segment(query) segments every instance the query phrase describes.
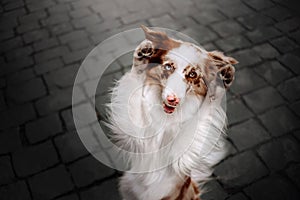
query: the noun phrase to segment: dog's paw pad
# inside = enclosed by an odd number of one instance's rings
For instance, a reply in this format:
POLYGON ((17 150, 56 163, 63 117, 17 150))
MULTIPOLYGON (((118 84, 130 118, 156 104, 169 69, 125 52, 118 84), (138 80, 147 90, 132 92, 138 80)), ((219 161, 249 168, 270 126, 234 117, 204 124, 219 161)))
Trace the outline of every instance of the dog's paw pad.
POLYGON ((148 41, 144 41, 140 46, 137 51, 137 55, 139 58, 146 57, 151 57, 153 53, 153 51, 154 51, 152 42, 148 41))
POLYGON ((234 79, 235 68, 233 66, 229 65, 226 66, 221 68, 219 72, 221 78, 226 88, 228 88, 232 83, 234 79))

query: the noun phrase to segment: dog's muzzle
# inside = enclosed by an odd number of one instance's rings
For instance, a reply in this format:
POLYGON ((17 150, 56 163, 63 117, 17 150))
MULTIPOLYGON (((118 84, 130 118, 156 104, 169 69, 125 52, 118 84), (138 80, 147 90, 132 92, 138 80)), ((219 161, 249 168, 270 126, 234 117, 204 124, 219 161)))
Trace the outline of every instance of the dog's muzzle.
POLYGON ((173 113, 175 110, 180 101, 180 99, 173 94, 169 95, 168 95, 166 99, 163 103, 163 107, 165 112, 169 114, 173 113))

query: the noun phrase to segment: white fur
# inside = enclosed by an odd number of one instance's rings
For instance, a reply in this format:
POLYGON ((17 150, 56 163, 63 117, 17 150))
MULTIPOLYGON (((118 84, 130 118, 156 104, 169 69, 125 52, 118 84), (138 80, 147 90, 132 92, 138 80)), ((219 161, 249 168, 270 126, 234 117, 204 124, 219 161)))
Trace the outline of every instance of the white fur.
POLYGON ((220 102, 223 97, 224 91, 220 90, 215 101, 210 101, 209 96, 201 97, 192 94, 186 95, 185 93, 184 86, 177 86, 184 83, 180 72, 187 63, 202 63, 205 57, 195 50, 191 44, 188 44, 169 52, 166 58, 175 61, 179 71, 170 81, 163 92, 158 85, 150 85, 146 92, 144 86, 145 74, 138 74, 133 70, 124 75, 113 90, 112 95, 112 101, 110 105, 110 128, 114 131, 112 137, 117 145, 126 150, 137 153, 146 153, 157 150, 173 141, 172 145, 168 147, 167 153, 160 156, 152 156, 146 157, 142 160, 133 158, 127 162, 132 171, 137 171, 142 168, 145 173, 134 173, 126 172, 121 179, 120 186, 120 190, 124 199, 131 200, 157 200, 167 196, 174 188, 176 183, 180 182, 185 175, 191 177, 193 181, 201 182, 207 180, 212 172, 212 167, 220 161, 224 156, 224 129, 226 122, 226 116, 220 102), (167 92, 170 88, 180 95, 185 101, 179 105, 174 113, 170 115, 164 112, 161 103, 167 92), (166 167, 151 172, 151 169, 164 165, 165 163, 166 167), (184 60, 181 56, 189 58, 189 60, 184 60))

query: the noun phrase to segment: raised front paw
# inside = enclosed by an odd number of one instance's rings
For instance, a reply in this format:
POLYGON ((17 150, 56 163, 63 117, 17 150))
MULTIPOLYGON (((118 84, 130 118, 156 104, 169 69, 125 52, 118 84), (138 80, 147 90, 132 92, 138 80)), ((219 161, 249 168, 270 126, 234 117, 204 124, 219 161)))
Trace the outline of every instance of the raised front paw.
POLYGON ((142 42, 137 48, 135 52, 135 57, 138 58, 150 58, 152 55, 154 50, 152 42, 148 40, 146 40, 142 42))
POLYGON ((227 65, 225 66, 221 68, 220 67, 219 73, 222 80, 224 84, 225 88, 228 88, 232 83, 234 79, 235 68, 231 65, 227 65))

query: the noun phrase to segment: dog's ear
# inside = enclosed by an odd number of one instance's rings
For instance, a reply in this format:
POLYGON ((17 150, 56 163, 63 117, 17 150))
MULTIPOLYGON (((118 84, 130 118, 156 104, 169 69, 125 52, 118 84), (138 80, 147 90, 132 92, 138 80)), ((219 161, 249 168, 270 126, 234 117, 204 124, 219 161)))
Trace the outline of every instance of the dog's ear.
POLYGON ((152 30, 147 27, 143 25, 141 25, 141 27, 145 34, 146 39, 147 39, 154 43, 158 43, 157 44, 162 42, 165 41, 169 40, 169 38, 165 32, 158 31, 152 30))
POLYGON ((209 60, 209 66, 210 70, 214 70, 215 71, 211 73, 218 75, 222 80, 224 84, 225 88, 228 88, 232 83, 234 79, 235 69, 233 66, 233 65, 238 63, 238 61, 232 57, 226 56, 221 52, 217 51, 210 51, 212 52, 208 52, 209 60))

